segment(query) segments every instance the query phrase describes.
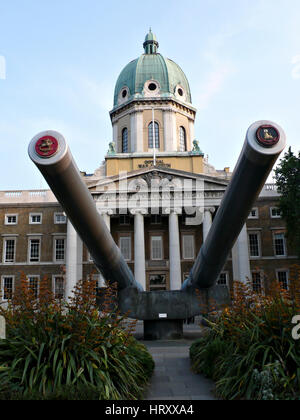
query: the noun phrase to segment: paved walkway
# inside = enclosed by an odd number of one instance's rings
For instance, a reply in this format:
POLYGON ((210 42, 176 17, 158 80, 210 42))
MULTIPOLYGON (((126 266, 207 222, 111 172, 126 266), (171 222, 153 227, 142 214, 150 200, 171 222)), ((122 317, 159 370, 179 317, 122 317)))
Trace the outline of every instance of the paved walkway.
MULTIPOLYGON (((147 347, 152 355, 156 365, 145 400, 212 400, 216 399, 213 393, 215 383, 201 375, 196 374, 191 371, 189 353, 189 349, 194 340, 200 336, 201 332, 200 328, 194 325, 184 326, 184 339, 172 341, 142 341, 147 347)), ((141 339, 141 332, 138 328, 137 334, 137 338, 141 339)))

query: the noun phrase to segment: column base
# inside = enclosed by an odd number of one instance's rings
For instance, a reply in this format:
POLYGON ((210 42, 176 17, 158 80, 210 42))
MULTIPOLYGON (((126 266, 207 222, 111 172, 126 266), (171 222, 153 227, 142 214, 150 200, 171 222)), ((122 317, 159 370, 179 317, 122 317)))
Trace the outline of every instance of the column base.
POLYGON ((183 339, 183 320, 145 320, 144 323, 144 340, 149 341, 162 340, 183 339))

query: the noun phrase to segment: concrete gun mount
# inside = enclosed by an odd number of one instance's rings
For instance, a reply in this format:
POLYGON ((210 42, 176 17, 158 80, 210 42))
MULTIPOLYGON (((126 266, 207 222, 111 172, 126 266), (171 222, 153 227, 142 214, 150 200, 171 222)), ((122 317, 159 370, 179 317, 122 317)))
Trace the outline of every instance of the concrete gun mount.
POLYGON ((183 320, 201 314, 201 306, 212 299, 222 306, 230 301, 229 291, 224 287, 216 285, 218 277, 224 266, 230 252, 247 219, 253 205, 265 183, 275 163, 286 144, 284 131, 276 124, 269 121, 259 121, 249 126, 243 148, 229 185, 214 220, 207 238, 198 255, 188 278, 184 283, 181 290, 160 292, 145 292, 131 271, 114 241, 88 190, 81 177, 65 139, 59 132, 47 131, 40 133, 31 140, 28 150, 29 156, 41 172, 76 230, 88 249, 97 267, 108 283, 118 283, 118 302, 121 312, 130 314, 132 318, 144 320, 145 339, 178 338, 183 334, 183 320))

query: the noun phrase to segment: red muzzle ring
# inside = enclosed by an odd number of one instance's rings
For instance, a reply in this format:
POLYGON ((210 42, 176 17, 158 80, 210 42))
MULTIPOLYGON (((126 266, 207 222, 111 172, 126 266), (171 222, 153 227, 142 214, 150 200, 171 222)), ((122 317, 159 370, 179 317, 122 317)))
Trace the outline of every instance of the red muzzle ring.
POLYGON ((58 150, 58 142, 56 138, 52 136, 45 136, 41 138, 36 142, 35 149, 36 153, 41 157, 46 158, 52 157, 58 150))
POLYGON ((271 147, 275 145, 279 142, 280 138, 280 134, 278 130, 273 126, 269 125, 263 125, 258 128, 258 129, 256 133, 256 136, 258 143, 264 147, 271 147))

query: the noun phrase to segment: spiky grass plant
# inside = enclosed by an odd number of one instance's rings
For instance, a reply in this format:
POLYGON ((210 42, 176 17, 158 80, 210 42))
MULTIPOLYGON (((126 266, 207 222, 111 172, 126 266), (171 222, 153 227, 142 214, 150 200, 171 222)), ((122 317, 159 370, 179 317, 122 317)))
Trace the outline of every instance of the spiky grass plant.
POLYGON ((193 344, 190 350, 192 365, 196 372, 205 374, 216 381, 216 390, 219 397, 225 399, 300 399, 300 341, 295 341, 292 336, 293 325, 292 320, 295 315, 300 315, 300 267, 295 267, 291 270, 289 291, 281 290, 280 285, 274 281, 267 296, 254 293, 250 284, 235 283, 231 307, 226 308, 223 312, 214 322, 208 320, 210 328, 204 337, 193 344))
MULTIPOLYGON (((153 360, 145 347, 134 339, 131 333, 132 325, 125 325, 125 318, 118 313, 105 310, 105 302, 100 315, 96 302, 96 284, 92 280, 79 282, 74 291, 74 297, 68 302, 55 300, 47 277, 41 281, 38 299, 30 288, 24 274, 20 283, 8 304, 7 309, 0 308, 0 314, 5 317, 7 325, 7 338, 0 341, 0 398, 13 399, 117 399, 139 399, 154 368, 153 360)), ((113 288, 109 288, 107 302, 115 293, 113 288)))

